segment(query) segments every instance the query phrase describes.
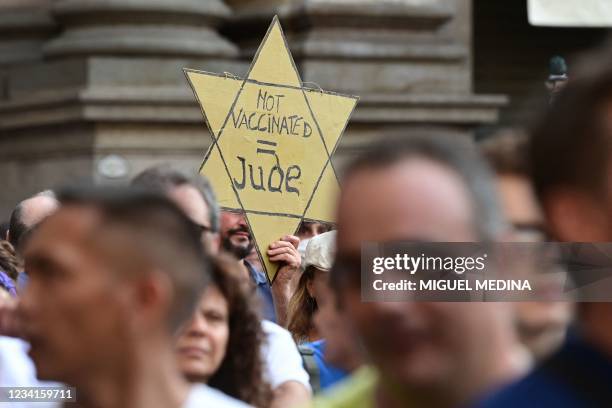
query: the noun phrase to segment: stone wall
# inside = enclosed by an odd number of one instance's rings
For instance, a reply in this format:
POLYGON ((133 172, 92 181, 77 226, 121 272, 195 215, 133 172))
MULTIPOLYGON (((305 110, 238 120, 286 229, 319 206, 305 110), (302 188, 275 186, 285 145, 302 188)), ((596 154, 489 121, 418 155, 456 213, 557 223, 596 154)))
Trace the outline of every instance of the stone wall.
POLYGON ((461 137, 471 135, 476 127, 495 122, 506 98, 500 95, 479 95, 473 93, 472 0, 297 0, 273 1, 172 0, 30 0, 5 2, 0 9, 0 65, 0 171, 4 181, 0 198, 0 220, 5 219, 17 201, 35 192, 75 180, 122 183, 147 166, 161 162, 171 162, 190 169, 198 169, 210 139, 199 108, 184 78, 182 67, 243 75, 274 13, 280 17, 305 85, 359 95, 361 99, 335 159, 339 164, 369 141, 393 133, 451 133, 461 137))
POLYGON ((474 88, 477 93, 495 93, 504 94, 509 97, 509 103, 500 113, 500 126, 529 124, 533 113, 538 111, 542 104, 547 104, 548 96, 544 83, 548 75, 548 62, 553 55, 562 55, 567 59, 570 77, 572 69, 572 60, 583 52, 599 45, 607 39, 610 33, 610 29, 594 28, 576 28, 536 27, 529 25, 527 18, 527 1, 513 2, 505 1, 475 0, 473 21, 474 33, 473 49, 474 67, 474 88))

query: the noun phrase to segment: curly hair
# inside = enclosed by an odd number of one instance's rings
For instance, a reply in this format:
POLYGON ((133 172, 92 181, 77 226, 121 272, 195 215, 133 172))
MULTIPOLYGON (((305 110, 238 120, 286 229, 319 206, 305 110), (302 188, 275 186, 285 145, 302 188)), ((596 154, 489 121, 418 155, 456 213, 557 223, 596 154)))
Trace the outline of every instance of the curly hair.
POLYGON ((287 316, 288 325, 287 328, 293 336, 294 341, 298 344, 304 342, 309 341, 309 335, 314 326, 313 321, 313 317, 318 308, 316 299, 309 294, 307 287, 309 282, 314 279, 315 267, 310 264, 302 274, 296 289, 289 302, 287 316))
POLYGON ((0 240, 0 270, 3 270, 13 281, 17 280, 19 273, 21 269, 21 265, 14 249, 10 242, 5 240, 0 240))
POLYGON ((212 284, 218 288, 227 301, 229 314, 229 337, 226 352, 219 368, 208 381, 208 385, 217 389, 233 397, 260 408, 267 407, 271 401, 272 393, 270 386, 263 378, 263 364, 261 352, 264 335, 259 317, 256 311, 253 295, 241 281, 239 277, 241 275, 240 264, 232 257, 225 255, 218 255, 212 259, 212 284))

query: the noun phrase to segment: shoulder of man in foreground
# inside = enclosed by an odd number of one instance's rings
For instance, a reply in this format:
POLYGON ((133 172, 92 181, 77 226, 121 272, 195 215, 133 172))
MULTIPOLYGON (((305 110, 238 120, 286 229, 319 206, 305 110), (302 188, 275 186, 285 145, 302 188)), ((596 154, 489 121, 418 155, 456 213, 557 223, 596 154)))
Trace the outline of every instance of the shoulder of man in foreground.
POLYGON ((564 385, 536 371, 523 379, 506 387, 475 404, 473 408, 511 408, 527 406, 550 407, 562 408, 565 407, 578 407, 585 406, 583 402, 579 401, 572 393, 564 389, 564 385))
POLYGON ((612 380, 612 362, 609 357, 582 339, 578 336, 571 336, 565 343, 562 348, 545 361, 538 367, 524 378, 490 395, 474 406, 481 408, 499 408, 523 406, 533 406, 567 408, 602 406, 609 406, 612 399, 612 388, 609 384, 612 380))
POLYGON ((239 400, 233 398, 223 393, 204 384, 197 384, 192 387, 185 403, 182 408, 200 408, 204 407, 227 408, 247 408, 251 406, 239 400))

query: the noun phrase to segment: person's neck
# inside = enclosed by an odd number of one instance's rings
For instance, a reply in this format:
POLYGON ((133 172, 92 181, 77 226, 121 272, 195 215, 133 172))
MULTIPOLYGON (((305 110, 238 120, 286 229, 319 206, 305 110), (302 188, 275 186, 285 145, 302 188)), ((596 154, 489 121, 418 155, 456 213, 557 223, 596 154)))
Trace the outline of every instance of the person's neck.
POLYGON ((176 363, 176 359, 169 339, 160 339, 156 341, 148 339, 146 343, 135 345, 132 349, 112 372, 96 373, 83 373, 82 381, 74 381, 77 392, 77 400, 79 408, 122 408, 128 406, 132 408, 179 408, 186 401, 190 386, 180 372, 176 363))

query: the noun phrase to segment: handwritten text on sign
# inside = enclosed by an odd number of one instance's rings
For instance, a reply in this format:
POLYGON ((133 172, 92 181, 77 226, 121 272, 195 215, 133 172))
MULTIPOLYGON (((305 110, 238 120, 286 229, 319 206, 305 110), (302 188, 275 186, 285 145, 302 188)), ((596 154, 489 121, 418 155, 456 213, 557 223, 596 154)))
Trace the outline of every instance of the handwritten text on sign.
POLYGON ((340 189, 329 156, 335 149, 357 101, 356 97, 309 89, 304 87, 289 50, 277 16, 275 16, 257 52, 245 79, 232 78, 228 75, 184 69, 201 107, 214 140, 204 159, 200 172, 208 177, 217 193, 218 201, 223 208, 244 211, 259 254, 271 282, 279 266, 270 261, 266 254, 267 247, 281 236, 296 230, 303 219, 331 222, 334 218, 335 201, 340 189))
POLYGON ((311 191, 316 181, 316 175, 320 170, 326 157, 326 153, 311 113, 301 90, 289 88, 247 83, 238 98, 235 106, 231 111, 220 143, 234 142, 232 153, 226 160, 234 186, 248 201, 250 195, 256 203, 266 199, 264 195, 275 194, 283 197, 281 212, 294 213, 299 214, 308 198, 304 191, 311 191), (314 166, 317 171, 308 171, 314 166))

